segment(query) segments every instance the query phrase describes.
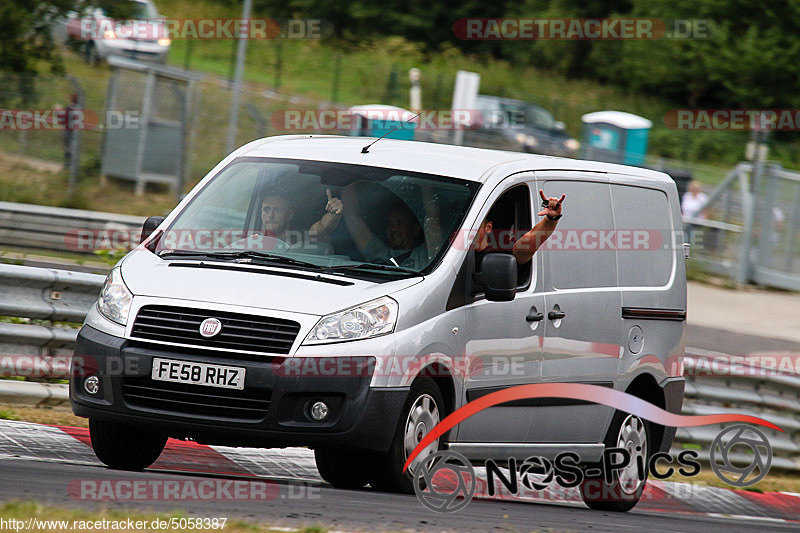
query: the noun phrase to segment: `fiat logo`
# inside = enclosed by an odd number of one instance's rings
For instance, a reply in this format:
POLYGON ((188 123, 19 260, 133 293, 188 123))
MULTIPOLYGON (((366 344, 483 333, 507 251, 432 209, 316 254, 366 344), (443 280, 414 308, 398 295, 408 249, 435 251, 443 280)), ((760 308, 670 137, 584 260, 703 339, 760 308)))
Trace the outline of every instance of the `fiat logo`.
POLYGON ((200 324, 199 331, 202 336, 207 338, 212 337, 216 335, 221 331, 222 327, 222 323, 218 319, 214 318, 207 318, 200 324))

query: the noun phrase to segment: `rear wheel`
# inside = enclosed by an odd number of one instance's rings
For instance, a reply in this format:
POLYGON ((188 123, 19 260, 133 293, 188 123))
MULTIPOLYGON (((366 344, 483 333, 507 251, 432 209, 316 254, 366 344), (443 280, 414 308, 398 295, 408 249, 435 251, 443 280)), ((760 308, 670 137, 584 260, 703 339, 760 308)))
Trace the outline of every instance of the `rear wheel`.
POLYGON ((611 483, 607 483, 603 475, 585 478, 580 488, 584 503, 592 509, 604 511, 626 512, 633 508, 638 502, 644 490, 647 480, 650 451, 650 439, 648 438, 651 433, 648 423, 636 416, 617 411, 605 440, 605 448, 625 448, 631 456, 627 466, 621 470, 613 472, 611 483), (644 479, 639 479, 639 464, 642 465, 644 479))
POLYGON ((153 464, 158 458, 165 446, 167 438, 164 434, 149 432, 124 424, 89 418, 90 437, 93 449, 98 459, 111 468, 126 470, 142 470, 153 464))
POLYGON ((413 475, 417 468, 430 455, 439 450, 444 440, 444 436, 439 438, 424 449, 415 459, 407 470, 403 473, 403 467, 409 456, 426 434, 445 417, 445 405, 441 392, 432 378, 419 378, 412 386, 397 425, 390 449, 386 452, 375 457, 370 480, 370 484, 377 489, 391 492, 414 493, 413 475))
POLYGON ((315 450, 315 460, 318 471, 324 480, 337 488, 356 489, 364 487, 368 482, 369 477, 367 472, 371 464, 366 454, 346 450, 319 448, 315 450))

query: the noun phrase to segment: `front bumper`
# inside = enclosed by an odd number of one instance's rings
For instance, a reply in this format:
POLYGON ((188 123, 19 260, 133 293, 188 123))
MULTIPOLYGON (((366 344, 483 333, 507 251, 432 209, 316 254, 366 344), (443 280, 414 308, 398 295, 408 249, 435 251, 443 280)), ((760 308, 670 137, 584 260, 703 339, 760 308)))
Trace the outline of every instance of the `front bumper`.
POLYGON ((169 47, 147 42, 122 39, 117 39, 113 40, 97 40, 96 45, 99 56, 106 60, 111 56, 118 56, 137 60, 161 62, 165 62, 169 51, 169 47))
POLYGON ((269 447, 301 446, 323 447, 343 447, 377 451, 388 450, 408 392, 408 388, 371 388, 372 368, 366 357, 354 358, 364 371, 322 375, 304 375, 285 370, 288 362, 294 370, 303 366, 294 358, 245 358, 235 353, 210 353, 199 350, 172 351, 169 347, 146 343, 138 343, 104 333, 89 326, 83 326, 78 335, 70 383, 70 401, 75 415, 121 422, 165 433, 174 438, 191 438, 201 443, 240 446, 269 447), (153 357, 240 367, 245 368, 245 390, 240 391, 193 385, 172 385, 150 380, 153 357), (332 409, 326 421, 315 422, 307 415, 309 403, 323 399, 332 409), (83 377, 95 373, 100 379, 100 392, 92 397, 83 390, 83 377))

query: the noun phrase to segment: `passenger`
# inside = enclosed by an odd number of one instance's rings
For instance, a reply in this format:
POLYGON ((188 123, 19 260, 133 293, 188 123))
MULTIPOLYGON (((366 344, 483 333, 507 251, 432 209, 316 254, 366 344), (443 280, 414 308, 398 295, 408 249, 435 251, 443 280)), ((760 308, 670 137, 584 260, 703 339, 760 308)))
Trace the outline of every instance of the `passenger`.
MULTIPOLYGON (((529 231, 513 243, 512 253, 519 264, 524 264, 530 261, 532 257, 545 241, 555 230, 562 215, 562 204, 566 196, 562 194, 561 198, 551 197, 547 198, 540 188, 539 193, 541 197, 543 209, 536 214, 547 217, 540 221, 529 231)), ((490 247, 489 238, 493 230, 493 214, 490 210, 476 233, 474 248, 476 252, 476 268, 480 268, 481 260, 487 253, 501 251, 490 247)))
MULTIPOLYGON (((351 186, 343 190, 344 219, 354 243, 366 260, 385 263, 416 270, 424 268, 431 261, 431 249, 436 247, 435 243, 426 239, 426 235, 421 224, 410 208, 400 198, 387 208, 388 215, 384 232, 385 242, 372 231, 362 217, 357 193, 351 186)), ((436 220, 429 220, 431 228, 438 227, 438 218, 431 217, 436 220)))

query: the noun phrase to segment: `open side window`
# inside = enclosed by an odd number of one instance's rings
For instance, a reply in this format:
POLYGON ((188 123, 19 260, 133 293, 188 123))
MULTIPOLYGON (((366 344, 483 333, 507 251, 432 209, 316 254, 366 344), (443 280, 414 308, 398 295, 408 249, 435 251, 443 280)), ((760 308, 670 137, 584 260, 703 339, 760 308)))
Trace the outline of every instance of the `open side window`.
MULTIPOLYGON (((485 219, 492 221, 492 231, 487 234, 487 246, 482 253, 476 250, 476 243, 473 244, 457 275, 446 306, 448 310, 483 298, 483 290, 473 282, 473 274, 479 270, 479 263, 485 254, 494 252, 512 254, 514 243, 523 235, 532 229, 530 190, 527 184, 520 184, 514 186, 502 194, 491 207, 485 219)), ((518 264, 517 293, 529 289, 535 258, 524 264, 518 264)))
MULTIPOLYGON (((492 230, 487 236, 487 252, 513 253, 514 243, 526 233, 532 229, 530 190, 527 185, 522 184, 513 187, 504 193, 493 205, 489 211, 486 220, 492 221, 492 230)), ((518 264, 518 273, 517 290, 525 290, 530 285, 533 260, 523 264, 518 264)), ((479 264, 475 264, 475 270, 479 268, 479 264)), ((482 254, 477 254, 476 260, 482 254)))

